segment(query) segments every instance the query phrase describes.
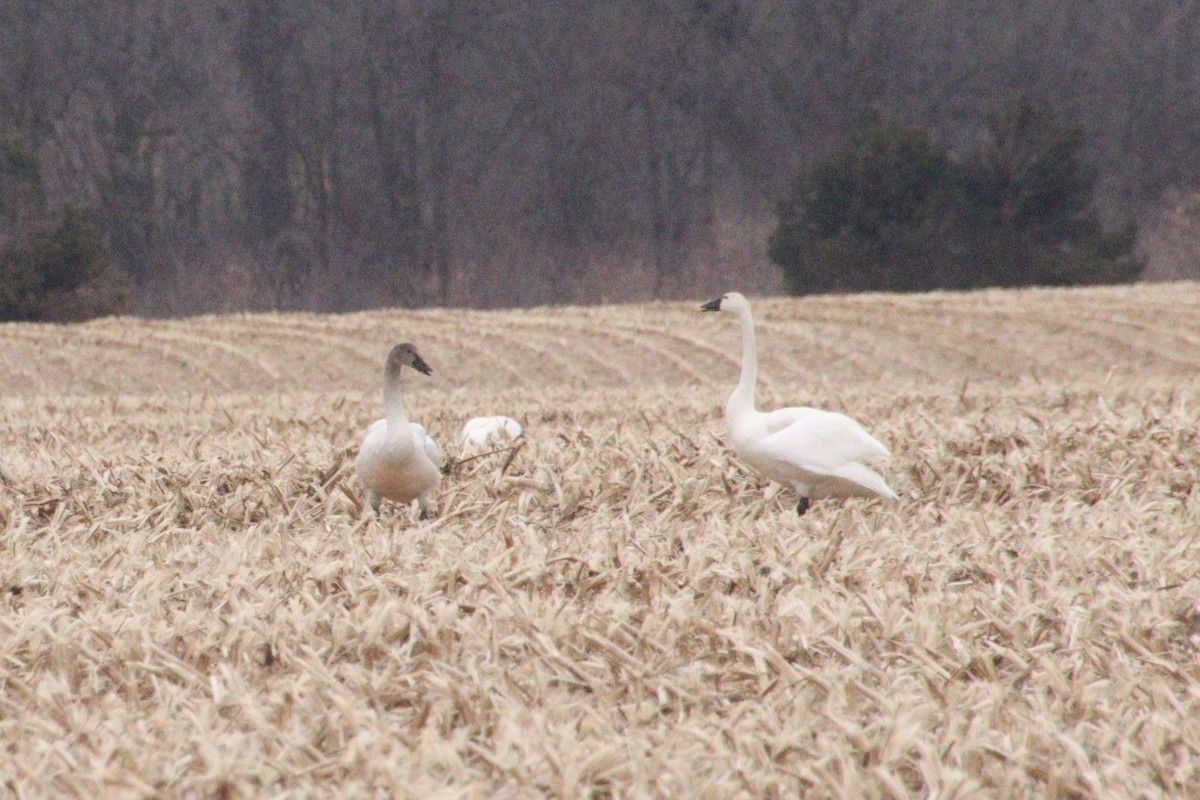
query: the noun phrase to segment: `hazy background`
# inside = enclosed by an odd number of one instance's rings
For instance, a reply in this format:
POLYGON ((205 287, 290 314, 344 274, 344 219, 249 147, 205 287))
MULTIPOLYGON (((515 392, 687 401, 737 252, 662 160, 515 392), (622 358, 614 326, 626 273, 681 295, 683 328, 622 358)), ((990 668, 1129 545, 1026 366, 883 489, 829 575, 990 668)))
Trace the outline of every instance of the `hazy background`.
POLYGON ((872 106, 933 131, 955 149, 974 146, 988 113, 1022 92, 1053 105, 1064 120, 1082 124, 1105 215, 1139 218, 1150 278, 1197 275, 1197 144, 1200 140, 1200 3, 1099 0, 1020 2, 705 0, 541 0, 537 2, 360 0, 344 2, 133 0, 102 2, 0 0, 0 137, 20 137, 36 151, 49 204, 76 203, 93 209, 118 266, 130 273, 134 311, 151 314, 270 308, 344 309, 385 305, 456 304, 478 306, 695 296, 732 284, 746 291, 778 290, 783 285, 764 255, 776 200, 813 156, 835 145, 864 107, 872 106))

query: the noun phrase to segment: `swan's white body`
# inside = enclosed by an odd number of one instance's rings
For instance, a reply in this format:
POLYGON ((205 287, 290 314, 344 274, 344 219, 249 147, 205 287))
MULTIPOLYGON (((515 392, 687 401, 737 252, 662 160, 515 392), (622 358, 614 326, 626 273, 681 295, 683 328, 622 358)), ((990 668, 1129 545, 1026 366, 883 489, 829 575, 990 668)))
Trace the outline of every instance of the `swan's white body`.
POLYGON ((383 394, 386 417, 373 423, 369 428, 356 461, 356 471, 366 490, 369 504, 378 513, 383 498, 403 505, 418 500, 423 518, 428 510, 431 492, 441 483, 441 450, 421 425, 407 421, 400 393, 399 382, 401 366, 429 369, 412 350, 418 364, 404 364, 397 360, 396 351, 404 345, 394 348, 385 368, 383 394))
POLYGON ((521 435, 523 429, 521 425, 513 419, 503 416, 473 417, 464 426, 462 433, 464 446, 482 446, 490 442, 516 438, 521 435))
MULTIPOLYGON (((427 458, 436 465, 440 465, 443 460, 442 453, 438 445, 421 424, 413 422, 409 422, 415 442, 424 452, 427 458)), ((371 424, 364 440, 364 445, 374 437, 381 441, 386 438, 388 419, 380 419, 371 424)))
POLYGON ((748 301, 739 293, 730 293, 704 306, 705 310, 727 311, 736 315, 741 326, 743 351, 739 383, 726 403, 724 416, 731 435, 733 449, 740 459, 765 476, 792 487, 801 498, 798 510, 802 514, 809 499, 836 497, 880 497, 894 499, 898 497, 880 475, 866 464, 888 459, 889 450, 852 419, 842 414, 804 407, 790 407, 763 413, 756 409, 757 354, 753 321, 748 301))

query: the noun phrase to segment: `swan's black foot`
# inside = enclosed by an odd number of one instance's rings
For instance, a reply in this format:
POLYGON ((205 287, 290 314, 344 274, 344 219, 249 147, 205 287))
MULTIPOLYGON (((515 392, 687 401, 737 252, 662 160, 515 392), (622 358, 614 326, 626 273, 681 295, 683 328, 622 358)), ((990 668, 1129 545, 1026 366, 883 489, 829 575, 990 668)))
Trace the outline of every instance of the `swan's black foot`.
POLYGON ((810 506, 810 500, 806 497, 801 497, 798 502, 796 509, 798 516, 802 516, 806 513, 810 506))
POLYGON ((419 521, 426 521, 431 516, 426 509, 421 509, 419 516, 419 521))

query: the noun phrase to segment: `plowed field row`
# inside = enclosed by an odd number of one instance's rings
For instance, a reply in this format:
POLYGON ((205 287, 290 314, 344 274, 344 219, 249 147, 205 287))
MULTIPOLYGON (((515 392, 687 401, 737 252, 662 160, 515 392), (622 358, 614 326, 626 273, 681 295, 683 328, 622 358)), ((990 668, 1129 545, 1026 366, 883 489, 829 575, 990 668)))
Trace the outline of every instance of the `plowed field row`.
MULTIPOLYGON (((241 315, 166 321, 107 319, 79 325, 0 325, 0 396, 155 393, 165 387, 192 392, 357 390, 373 384, 381 357, 395 341, 413 340, 436 370, 434 376, 413 388, 478 391, 558 385, 580 388, 643 386, 724 386, 735 375, 739 353, 736 327, 727 319, 698 314, 696 303, 506 311, 395 310, 328 317, 300 314, 241 315)), ((902 386, 969 380, 1086 381, 1116 369, 1146 379, 1200 371, 1200 284, 1171 284, 1073 290, 1040 290, 899 296, 879 295, 762 300, 755 302, 765 394, 771 396, 773 381, 797 381, 815 386, 879 383, 902 386)))

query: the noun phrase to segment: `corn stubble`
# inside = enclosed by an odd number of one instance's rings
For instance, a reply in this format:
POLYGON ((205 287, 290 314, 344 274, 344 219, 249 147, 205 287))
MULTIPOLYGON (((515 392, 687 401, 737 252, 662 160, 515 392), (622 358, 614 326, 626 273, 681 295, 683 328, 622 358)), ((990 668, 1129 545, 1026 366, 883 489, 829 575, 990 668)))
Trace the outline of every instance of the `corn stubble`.
POLYGON ((730 458, 718 410, 734 378, 735 332, 674 305, 486 314, 418 313, 437 382, 410 385, 407 406, 454 457, 461 421, 474 414, 510 412, 527 426, 515 449, 451 463, 432 522, 388 504, 381 521, 366 515, 351 464, 365 425, 377 416, 376 368, 406 316, 265 317, 258 337, 245 317, 123 324, 121 360, 193 375, 175 394, 128 384, 147 375, 108 379, 93 350, 117 329, 0 327, 1 352, 55 350, 46 370, 15 354, 3 369, 39 377, 0 401, 0 450, 9 478, 0 488, 0 784, 16 796, 395 797, 1041 797, 1188 796, 1200 789, 1200 400, 1195 365, 1200 315, 1162 320, 1173 302, 1200 305, 1196 286, 1110 290, 763 302, 765 397, 852 411, 894 450, 889 475, 903 502, 818 501, 806 517, 730 458), (851 322, 866 313, 894 332, 873 346, 851 322), (197 355, 205 331, 241 354, 197 355), (1096 319, 1063 317, 1068 302, 1095 305, 1096 319), (342 348, 342 367, 311 355, 317 347, 342 348), (506 361, 487 348, 502 334, 514 341, 506 361), (288 344, 285 328, 310 339, 288 344))

